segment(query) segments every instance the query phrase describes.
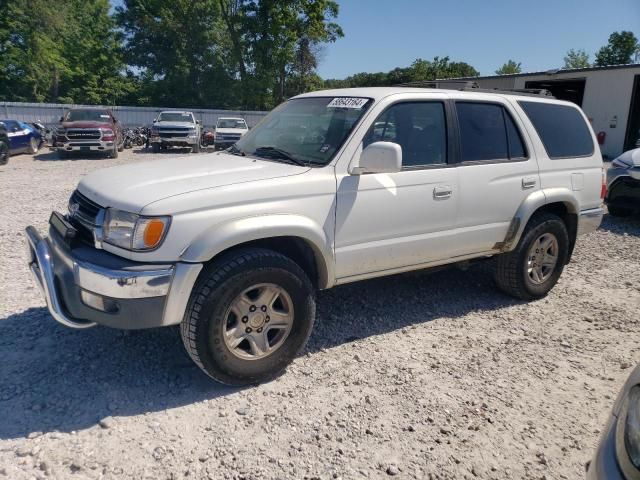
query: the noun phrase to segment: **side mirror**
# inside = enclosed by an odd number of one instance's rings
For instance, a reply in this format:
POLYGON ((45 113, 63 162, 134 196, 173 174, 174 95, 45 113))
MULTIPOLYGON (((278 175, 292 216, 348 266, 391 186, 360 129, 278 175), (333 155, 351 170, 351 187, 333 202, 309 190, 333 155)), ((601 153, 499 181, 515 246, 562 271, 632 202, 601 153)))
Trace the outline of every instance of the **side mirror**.
POLYGON ((196 124, 201 125, 202 125, 202 122, 200 120, 196 120, 196 124))
POLYGON ((59 122, 63 122, 64 121, 64 117, 62 115, 59 120, 59 122))
POLYGON ((154 118, 152 123, 156 124, 155 123, 157 122, 157 118, 154 118))
POLYGON ((374 142, 365 148, 361 153, 358 164, 352 168, 351 174, 358 175, 368 173, 391 173, 400 172, 402 165, 402 147, 396 143, 388 142, 374 142))

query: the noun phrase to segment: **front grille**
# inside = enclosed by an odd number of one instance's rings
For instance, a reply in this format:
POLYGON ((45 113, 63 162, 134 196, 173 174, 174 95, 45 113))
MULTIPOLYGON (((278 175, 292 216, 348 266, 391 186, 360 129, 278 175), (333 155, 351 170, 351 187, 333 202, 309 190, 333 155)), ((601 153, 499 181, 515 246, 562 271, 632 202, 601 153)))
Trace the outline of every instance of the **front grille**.
POLYGON ((182 137, 186 137, 188 136, 188 132, 168 132, 160 131, 159 134, 161 138, 171 138, 182 137))
POLYGON ((89 199, 76 190, 73 193, 69 201, 69 220, 78 231, 81 241, 93 245, 94 241, 93 231, 97 225, 97 217, 102 207, 89 199))
POLYGON ((177 126, 175 127, 158 127, 158 130, 160 133, 165 132, 187 132, 193 128, 189 127, 181 127, 177 126))
POLYGON ((101 133, 99 129, 69 129, 66 133, 67 138, 70 140, 97 140, 101 138, 101 133))
POLYGON ((219 140, 226 141, 234 141, 234 142, 240 139, 242 135, 238 134, 220 134, 219 136, 219 140))

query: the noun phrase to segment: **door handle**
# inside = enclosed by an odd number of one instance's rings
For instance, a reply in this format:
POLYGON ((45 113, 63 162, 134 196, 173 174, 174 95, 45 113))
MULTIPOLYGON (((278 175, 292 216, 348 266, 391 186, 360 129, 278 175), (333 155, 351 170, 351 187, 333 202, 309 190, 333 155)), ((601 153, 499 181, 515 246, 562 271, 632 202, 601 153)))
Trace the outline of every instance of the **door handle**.
POLYGON ((522 188, 525 189, 529 189, 535 187, 537 183, 537 179, 534 177, 526 177, 522 179, 522 188))
POLYGON ((438 186, 434 188, 433 193, 434 198, 439 199, 443 199, 450 198, 452 195, 452 188, 449 186, 438 186))

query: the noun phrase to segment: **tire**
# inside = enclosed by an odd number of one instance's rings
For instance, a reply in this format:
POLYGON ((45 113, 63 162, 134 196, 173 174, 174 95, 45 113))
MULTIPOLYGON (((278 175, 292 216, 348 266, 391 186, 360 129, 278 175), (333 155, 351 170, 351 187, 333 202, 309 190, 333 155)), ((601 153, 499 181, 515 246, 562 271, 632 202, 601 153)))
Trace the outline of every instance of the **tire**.
POLYGON ((192 153, 200 153, 200 144, 198 140, 192 147, 192 153))
POLYGON ((556 284, 568 259, 569 245, 569 238, 566 226, 558 216, 548 213, 537 213, 532 216, 528 223, 516 248, 513 251, 497 256, 494 277, 497 286, 506 293, 516 298, 524 300, 532 300, 544 297, 556 284), (546 260, 551 262, 554 256, 553 251, 541 248, 544 252, 540 264, 540 255, 536 256, 534 247, 542 246, 555 238, 555 264, 551 267, 539 266, 546 260), (541 244, 534 243, 544 238, 541 244), (533 254, 533 261, 529 256, 533 254), (538 265, 537 269, 531 265, 538 265), (541 270, 545 275, 540 275, 541 270))
POLYGON ((37 153, 39 150, 41 142, 37 139, 34 137, 32 137, 29 142, 28 153, 33 155, 37 153))
POLYGON ((123 152, 125 148, 124 141, 118 146, 117 151, 119 152, 123 152))
POLYGON ((8 146, 4 142, 0 142, 0 165, 4 165, 8 163, 9 157, 9 151, 8 146))
POLYGON ((158 143, 154 143, 150 146, 152 147, 152 152, 155 153, 159 153, 160 151, 160 145, 158 143))
POLYGON ((113 148, 108 154, 108 158, 115 159, 119 158, 118 157, 119 149, 117 145, 118 144, 114 144, 113 148))
POLYGON ((61 160, 65 160, 69 158, 69 155, 67 151, 63 150, 58 150, 57 153, 58 158, 61 160))
POLYGON ((613 216, 614 217, 628 217, 632 215, 633 211, 629 209, 623 207, 611 206, 608 205, 607 207, 609 215, 613 216))
POLYGON ((186 351, 194 362, 210 377, 223 384, 236 386, 251 385, 270 380, 280 375, 305 345, 312 330, 315 317, 315 291, 305 272, 288 257, 266 249, 250 248, 231 252, 208 266, 202 273, 192 293, 181 327, 181 334, 186 351), (259 304, 264 290, 278 288, 285 292, 271 301, 270 308, 259 304), (255 349, 249 338, 264 338, 273 351, 265 354, 255 349), (228 334, 235 332, 238 328, 240 332, 235 339, 240 343, 234 348, 229 345, 228 334), (283 320, 271 321, 271 325, 279 324, 278 328, 269 327, 269 313, 276 318, 289 318, 286 332, 283 320), (246 299, 237 315, 232 310, 239 298, 246 299), (257 305, 249 307, 254 301, 257 305))

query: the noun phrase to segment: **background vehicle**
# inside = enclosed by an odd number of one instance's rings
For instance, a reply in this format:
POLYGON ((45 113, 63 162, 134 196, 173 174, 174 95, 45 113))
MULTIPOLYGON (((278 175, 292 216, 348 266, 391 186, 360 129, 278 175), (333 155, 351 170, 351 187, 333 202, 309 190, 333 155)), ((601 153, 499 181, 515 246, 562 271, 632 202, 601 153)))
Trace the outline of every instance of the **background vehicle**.
POLYGON ((218 119, 215 129, 214 140, 216 149, 221 148, 227 148, 235 143, 249 131, 248 127, 244 119, 239 117, 222 117, 218 119))
POLYGON ((635 212, 640 211, 640 148, 624 152, 621 156, 613 160, 610 167, 607 171, 607 190, 606 201, 609 213, 613 216, 623 217, 631 215, 635 212))
POLYGON ((200 150, 201 128, 200 122, 196 120, 192 112, 180 111, 166 111, 160 113, 153 123, 150 135, 150 143, 154 152, 171 147, 190 147, 193 153, 198 153, 200 150))
POLYGON ((587 480, 635 480, 640 478, 640 365, 633 370, 614 403, 611 414, 601 435, 598 447, 593 459, 588 466, 587 480))
POLYGON ((9 154, 13 155, 21 153, 28 153, 33 154, 37 153, 43 142, 43 138, 37 130, 31 125, 15 120, 0 120, 5 126, 9 140, 9 154))
POLYGON ((124 148, 131 148, 135 146, 144 146, 147 142, 147 135, 146 128, 142 127, 138 127, 134 128, 127 128, 123 129, 124 143, 124 148))
POLYGON ((60 119, 60 123, 55 134, 55 141, 53 147, 57 151, 60 158, 66 158, 70 152, 105 152, 112 158, 117 158, 119 152, 124 149, 124 140, 121 126, 110 110, 98 108, 69 109, 60 119))
POLYGON ((369 278, 494 257, 496 285, 509 295, 526 301, 544 297, 555 285, 572 254, 578 235, 594 231, 602 221, 604 185, 601 153, 587 119, 578 106, 546 97, 394 87, 319 91, 295 97, 273 110, 261 123, 224 152, 114 167, 85 175, 70 199, 68 216, 53 212, 49 238, 43 239, 32 226, 26 231, 31 253, 30 266, 43 289, 51 313, 60 323, 80 329, 99 324, 120 328, 144 328, 180 324, 185 349, 197 365, 211 377, 223 383, 239 385, 269 380, 280 373, 306 344, 315 320, 315 290, 369 278))
POLYGON ((4 123, 0 122, 0 165, 4 165, 8 162, 9 154, 9 140, 6 129, 4 123))

